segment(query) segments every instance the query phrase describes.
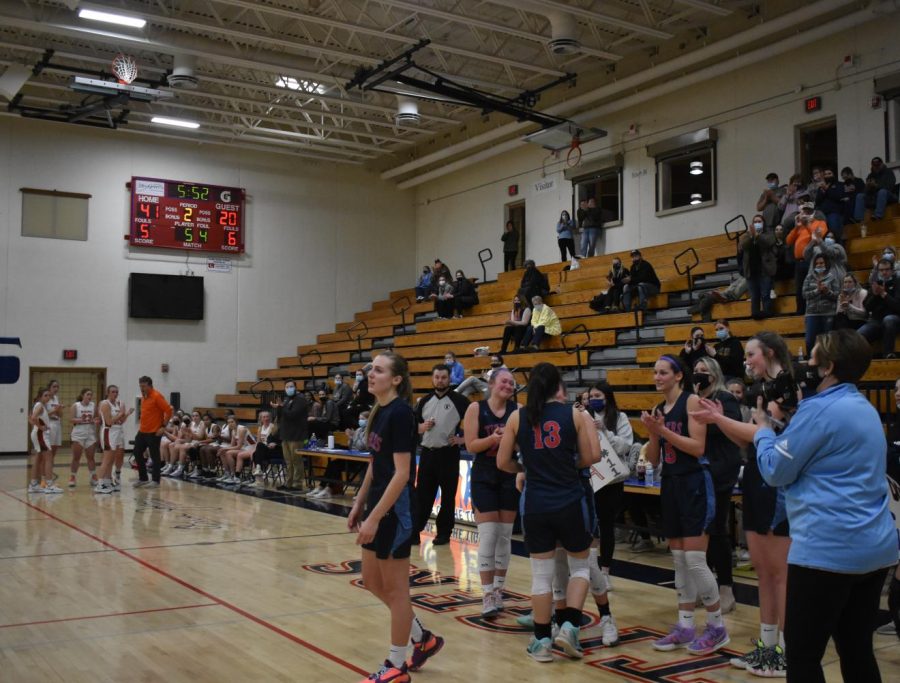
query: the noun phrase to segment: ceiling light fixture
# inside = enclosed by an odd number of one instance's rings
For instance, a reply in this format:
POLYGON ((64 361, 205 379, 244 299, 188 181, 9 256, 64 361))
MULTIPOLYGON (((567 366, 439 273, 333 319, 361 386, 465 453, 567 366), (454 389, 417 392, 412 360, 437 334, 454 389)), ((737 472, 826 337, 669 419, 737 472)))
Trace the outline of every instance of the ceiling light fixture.
POLYGON ((695 194, 691 194, 691 199, 690 204, 693 205, 697 205, 702 203, 702 195, 698 193, 693 193, 695 194))
POLYGON ((691 161, 690 164, 690 171, 689 171, 691 175, 702 175, 704 171, 703 170, 703 161, 691 161))
POLYGON ((116 13, 98 9, 82 6, 78 11, 78 18, 109 23, 135 28, 142 28, 147 24, 146 20, 138 16, 116 13))
POLYGON ((155 116, 151 118, 151 123, 162 125, 192 129, 196 129, 200 127, 200 124, 196 122, 187 120, 161 116, 155 116))

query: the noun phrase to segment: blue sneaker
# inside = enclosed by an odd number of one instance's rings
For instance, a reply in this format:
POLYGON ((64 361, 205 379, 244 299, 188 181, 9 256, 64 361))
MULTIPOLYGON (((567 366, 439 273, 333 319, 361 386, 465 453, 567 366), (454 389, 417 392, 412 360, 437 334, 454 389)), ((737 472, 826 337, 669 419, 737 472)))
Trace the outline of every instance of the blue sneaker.
POLYGON ((551 640, 547 638, 538 639, 533 635, 526 650, 529 656, 536 661, 545 663, 553 661, 551 640))
POLYGON ((528 613, 528 614, 517 617, 515 621, 520 626, 530 629, 534 629, 534 622, 533 613, 528 613))
POLYGON ((553 641, 556 646, 563 650, 566 655, 572 658, 580 659, 585 655, 579 641, 579 629, 567 621, 563 623, 553 641))

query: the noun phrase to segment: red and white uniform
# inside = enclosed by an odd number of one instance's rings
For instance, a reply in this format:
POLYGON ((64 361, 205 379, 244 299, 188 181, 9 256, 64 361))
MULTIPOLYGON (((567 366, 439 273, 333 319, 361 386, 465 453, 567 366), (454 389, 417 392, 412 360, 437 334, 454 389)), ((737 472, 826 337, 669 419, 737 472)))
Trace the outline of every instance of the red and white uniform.
POLYGON ((74 420, 71 435, 71 439, 73 443, 78 443, 87 449, 97 443, 96 431, 96 427, 94 423, 95 411, 95 404, 92 402, 85 404, 79 401, 74 404, 74 420))
POLYGON ((101 418, 100 441, 102 450, 116 450, 125 446, 124 429, 123 425, 117 422, 117 421, 123 410, 121 402, 117 401, 113 402, 108 400, 101 401, 101 407, 105 404, 109 406, 109 412, 112 420, 111 424, 106 424, 102 410, 100 414, 101 418))
POLYGON ((241 451, 255 451, 256 439, 249 429, 243 425, 239 425, 237 430, 238 440, 240 442, 242 434, 244 436, 243 443, 240 448, 241 451))
POLYGON ((192 447, 200 446, 200 440, 203 438, 205 425, 202 420, 198 420, 197 423, 191 422, 190 427, 191 439, 190 443, 192 447))
POLYGON ((38 408, 40 408, 37 419, 37 424, 32 427, 31 434, 31 443, 35 452, 42 452, 50 450, 49 432, 50 426, 50 418, 47 406, 38 401, 32 409, 32 416, 38 408))
POLYGON ((49 411, 57 408, 61 405, 58 396, 51 396, 47 405, 47 413, 49 432, 48 437, 50 446, 61 446, 62 442, 62 429, 61 418, 58 414, 50 415, 49 411))

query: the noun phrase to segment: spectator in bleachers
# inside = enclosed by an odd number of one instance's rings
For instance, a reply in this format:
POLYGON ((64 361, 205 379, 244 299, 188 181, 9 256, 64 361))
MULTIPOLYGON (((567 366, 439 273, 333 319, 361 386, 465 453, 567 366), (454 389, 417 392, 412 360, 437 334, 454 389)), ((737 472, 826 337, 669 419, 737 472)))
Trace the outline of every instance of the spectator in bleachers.
POLYGON ((530 305, 530 299, 527 298, 524 293, 520 292, 514 296, 509 319, 505 321, 501 346, 500 354, 506 354, 511 341, 514 345, 513 352, 518 351, 523 337, 530 324, 532 312, 530 305))
POLYGON ((823 178, 823 173, 821 167, 814 167, 811 169, 812 179, 807 186, 807 190, 811 199, 815 199, 818 189, 822 182, 823 178))
POLYGON ((793 247, 793 254, 795 262, 794 276, 796 289, 795 294, 798 314, 804 314, 806 303, 802 293, 803 283, 809 270, 809 262, 804 255, 806 247, 811 240, 814 231, 820 230, 823 235, 827 232, 827 226, 824 221, 813 218, 814 207, 812 203, 806 202, 801 205, 801 210, 793 228, 787 235, 786 244, 793 247))
POLYGON ((557 314, 547 305, 543 303, 542 297, 535 295, 532 299, 532 310, 531 325, 527 328, 522 340, 522 348, 527 348, 533 351, 538 351, 545 336, 557 336, 561 334, 561 326, 557 314))
POLYGON ((740 239, 740 247, 743 253, 742 264, 743 274, 747 281, 751 300, 751 316, 756 320, 772 315, 772 300, 770 294, 777 269, 777 256, 775 246, 775 233, 771 230, 765 230, 765 220, 763 215, 758 213, 753 218, 746 232, 740 239))
POLYGON ((632 264, 629 275, 623 278, 623 307, 625 311, 631 310, 633 295, 636 290, 638 299, 637 307, 646 312, 648 298, 659 293, 660 289, 660 282, 652 265, 648 262, 643 260, 639 249, 631 250, 632 264))
POLYGON ((841 293, 839 294, 834 321, 834 329, 853 329, 857 330, 867 321, 868 313, 864 305, 868 292, 862 287, 853 273, 846 273, 843 278, 841 293))
POLYGON ((726 303, 739 300, 748 294, 748 284, 746 278, 741 275, 735 275, 733 281, 728 287, 721 290, 711 290, 700 293, 697 302, 688 308, 689 314, 701 314, 703 322, 711 322, 712 318, 712 308, 715 303, 726 303))
POLYGON ((333 384, 332 397, 335 403, 338 413, 340 426, 344 427, 349 420, 347 412, 353 399, 353 390, 345 380, 341 373, 335 373, 333 380, 333 384))
POLYGON ((489 384, 491 374, 497 369, 502 368, 506 368, 501 354, 493 354, 490 358, 490 365, 479 377, 474 375, 464 380, 456 389, 457 392, 467 397, 474 393, 480 393, 484 394, 484 398, 489 398, 489 384))
POLYGON ((310 427, 310 433, 314 435, 319 439, 323 439, 339 428, 339 415, 337 407, 334 401, 329 395, 326 389, 320 389, 318 393, 318 401, 321 407, 321 413, 318 417, 309 417, 310 427))
POLYGON ((815 207, 824 213, 828 229, 839 243, 843 241, 844 209, 843 201, 844 197, 843 184, 837 182, 833 169, 825 168, 822 174, 822 181, 818 186, 815 198, 815 207))
POLYGON ((600 313, 607 313, 613 311, 618 311, 621 305, 621 299, 624 286, 624 278, 629 275, 629 270, 623 267, 620 258, 614 257, 611 268, 606 277, 607 283, 607 290, 593 298, 589 305, 594 310, 600 313))
POLYGON ((319 401, 317 393, 307 390, 304 395, 308 402, 309 408, 309 418, 317 418, 321 417, 323 409, 323 404, 319 401))
POLYGON ((893 262, 887 259, 881 259, 878 264, 876 277, 870 282, 870 292, 865 301, 865 307, 869 314, 869 320, 858 330, 869 342, 882 341, 882 353, 884 358, 895 358, 895 340, 900 327, 900 277, 894 271, 893 262))
POLYGON ((846 250, 838 241, 830 230, 823 237, 818 230, 812 233, 810 241, 804 250, 804 258, 810 263, 815 256, 821 254, 826 256, 832 270, 834 270, 840 279, 847 271, 847 257, 846 250))
POLYGON ((587 206, 581 222, 582 236, 582 241, 581 245, 582 255, 586 257, 591 257, 595 255, 596 244, 599 238, 602 225, 602 214, 600 209, 597 205, 596 199, 592 197, 587 202, 587 206))
POLYGON ((784 194, 782 197, 779 207, 781 211, 781 225, 785 217, 792 216, 797 213, 801 199, 801 195, 808 197, 808 191, 806 187, 802 182, 802 177, 798 174, 794 174, 790 178, 784 194))
POLYGON ((715 333, 718 340, 713 347, 709 355, 715 359, 719 365, 725 378, 742 378, 745 372, 744 363, 745 356, 743 347, 739 339, 731 335, 730 324, 727 319, 718 319, 715 325, 715 333))
POLYGON ((571 258, 575 258, 575 247, 574 238, 575 224, 567 210, 562 210, 556 226, 557 240, 560 253, 560 261, 568 261, 567 251, 571 258))
POLYGON ((857 193, 854 214, 854 219, 858 222, 862 222, 866 207, 873 208, 872 220, 880 220, 884 215, 886 206, 897 202, 896 187, 897 181, 892 170, 886 166, 880 157, 874 157, 871 162, 871 171, 866 180, 864 193, 857 193))
POLYGON ((750 407, 746 405, 745 400, 746 385, 743 378, 735 377, 726 381, 726 388, 735 398, 739 404, 743 422, 750 422, 752 415, 752 411, 750 407))
POLYGON ((843 184, 844 194, 843 200, 844 210, 844 217, 845 223, 853 220, 856 202, 856 197, 865 192, 865 182, 861 179, 856 177, 851 167, 845 167, 840 171, 843 184))
POLYGON ((463 382, 465 375, 465 368, 457 359, 454 353, 450 351, 446 351, 444 359, 444 365, 446 365, 450 373, 450 388, 454 390, 463 382))
POLYGON ((581 199, 579 202, 579 206, 576 212, 576 234, 579 238, 577 242, 580 248, 582 257, 586 254, 585 249, 585 241, 583 225, 586 214, 587 213, 588 203, 587 199, 581 199))
POLYGON ((368 420, 370 414, 370 410, 364 410, 359 415, 356 427, 344 430, 348 437, 348 449, 354 451, 367 451, 366 437, 365 433, 368 420))
POLYGON ((524 262, 525 270, 520 285, 519 290, 525 297, 527 301, 531 301, 534 296, 546 297, 550 292, 549 282, 547 276, 538 269, 533 260, 529 259, 524 262))
POLYGON ((372 407, 374 399, 368 390, 368 372, 371 368, 371 364, 367 364, 364 368, 355 372, 353 388, 353 397, 347 409, 347 422, 351 427, 355 425, 360 415, 363 411, 367 411, 372 407))
POLYGON ((766 177, 766 187, 758 200, 756 210, 762 215, 766 228, 773 229, 779 222, 783 213, 783 201, 788 188, 780 184, 778 175, 775 173, 769 173, 766 177))
POLYGON ((417 281, 415 288, 416 302, 422 302, 427 297, 431 289, 432 275, 431 269, 429 266, 425 265, 422 272, 417 281))
POLYGON ((806 302, 805 321, 805 348, 810 351, 815 344, 817 336, 832 330, 838 295, 840 291, 842 278, 831 268, 827 258, 823 253, 814 257, 812 267, 806 276, 803 286, 803 295, 806 302))
POLYGON ((508 272, 516 268, 516 261, 518 250, 519 238, 519 234, 514 225, 513 221, 507 220, 501 239, 503 243, 504 265, 504 271, 508 272))
POLYGON ((456 272, 456 280, 454 284, 452 304, 455 312, 454 318, 463 318, 463 312, 478 304, 478 297, 475 285, 472 281, 466 278, 464 272, 460 270, 456 272))
POLYGON ((437 293, 439 279, 442 275, 447 283, 452 282, 452 277, 449 268, 439 258, 435 258, 432 269, 431 288, 428 295, 429 298, 433 298, 433 295, 437 293))
POLYGON ((453 300, 454 296, 454 288, 452 283, 447 276, 442 274, 438 279, 436 288, 433 290, 430 296, 434 301, 435 311, 440 319, 447 320, 452 319, 454 308, 453 300))
POLYGON ((714 354, 715 352, 712 346, 706 344, 705 334, 702 327, 695 326, 691 328, 690 334, 679 354, 682 367, 685 368, 685 372, 687 384, 691 384, 690 377, 692 369, 698 360, 706 358, 714 354))

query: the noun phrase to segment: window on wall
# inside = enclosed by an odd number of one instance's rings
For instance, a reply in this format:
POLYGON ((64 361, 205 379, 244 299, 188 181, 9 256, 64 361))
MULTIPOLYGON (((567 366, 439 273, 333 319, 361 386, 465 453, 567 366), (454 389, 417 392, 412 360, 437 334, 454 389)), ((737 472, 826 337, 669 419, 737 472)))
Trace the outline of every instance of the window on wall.
POLYGON ((604 227, 612 227, 623 224, 623 193, 622 172, 623 160, 621 156, 616 156, 597 161, 590 165, 567 169, 565 177, 573 182, 573 199, 572 216, 576 215, 580 202, 595 199, 601 211, 604 227))
POLYGON ((885 118, 885 161, 892 166, 897 166, 900 161, 900 72, 896 72, 875 79, 874 87, 875 93, 884 100, 885 118))
POLYGON ((656 162, 657 214, 664 214, 670 211, 680 211, 711 206, 716 201, 716 138, 714 128, 705 130, 657 143, 648 147, 648 154, 654 157, 656 162))
POLYGON ((21 234, 25 236, 86 241, 88 228, 88 203, 91 195, 29 188, 21 188, 22 196, 22 221, 21 234))

